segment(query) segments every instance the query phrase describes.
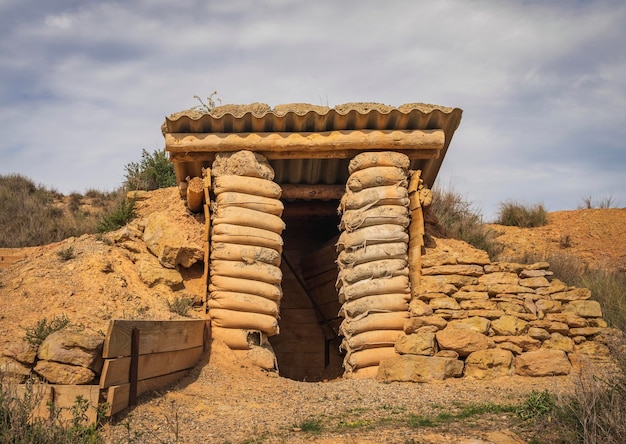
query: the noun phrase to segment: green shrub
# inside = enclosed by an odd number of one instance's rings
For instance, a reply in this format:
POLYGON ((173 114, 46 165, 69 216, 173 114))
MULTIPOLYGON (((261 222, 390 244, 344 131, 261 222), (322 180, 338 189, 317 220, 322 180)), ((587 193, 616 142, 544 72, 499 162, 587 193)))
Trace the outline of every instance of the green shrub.
POLYGON ((74 258, 75 257, 75 253, 72 246, 69 247, 61 250, 57 252, 57 256, 62 260, 67 261, 74 258))
POLYGON ((51 334, 57 331, 59 331, 65 328, 69 325, 70 321, 64 314, 59 317, 55 317, 50 321, 45 317, 40 320, 32 327, 22 327, 25 332, 23 339, 30 344, 34 346, 38 346, 51 334))
POLYGON ((168 307, 170 311, 177 314, 181 316, 187 316, 193 304, 193 299, 188 297, 182 296, 175 296, 173 301, 166 300, 168 307))
POLYGON ((129 190, 151 190, 173 186, 177 184, 173 165, 169 160, 168 152, 164 149, 160 150, 154 150, 151 154, 143 148, 140 162, 131 162, 125 166, 125 187, 129 190))
POLYGON ((548 220, 548 214, 543 205, 544 204, 536 204, 531 206, 527 206, 513 201, 508 201, 500 204, 500 208, 497 223, 506 226, 515 226, 523 228, 539 227, 547 224, 548 220))
POLYGON ((312 417, 302 421, 293 427, 298 428, 305 432, 317 433, 321 432, 322 428, 322 422, 320 419, 312 418, 312 417))
POLYGON ((129 199, 122 197, 119 201, 117 206, 109 213, 103 216, 98 225, 98 232, 103 233, 116 230, 124 226, 136 217, 135 206, 136 201, 134 198, 129 199))
POLYGON ((530 421, 539 419, 549 415, 555 410, 555 400, 549 391, 545 390, 540 392, 533 390, 525 401, 515 411, 516 415, 521 419, 525 421, 530 421))
POLYGON ((428 210, 431 214, 435 216, 438 222, 438 226, 446 233, 444 234, 456 239, 462 240, 477 248, 487 251, 490 257, 494 258, 503 250, 503 246, 495 240, 496 232, 488 228, 483 225, 482 216, 461 194, 453 190, 445 190, 437 188, 433 190, 433 200, 428 210))

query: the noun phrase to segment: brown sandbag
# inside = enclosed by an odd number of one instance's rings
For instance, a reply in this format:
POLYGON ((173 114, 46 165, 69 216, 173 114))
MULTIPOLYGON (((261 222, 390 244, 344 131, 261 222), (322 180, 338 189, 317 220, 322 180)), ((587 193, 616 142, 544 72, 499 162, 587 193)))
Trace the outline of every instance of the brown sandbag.
POLYGON ((223 175, 214 177, 213 189, 216 195, 226 192, 238 192, 271 198, 280 199, 282 192, 281 187, 274 182, 269 180, 253 177, 230 175, 223 175))
POLYGON ((398 356, 395 351, 395 347, 391 346, 389 347, 381 347, 362 350, 347 354, 344 360, 344 367, 352 369, 364 368, 379 365, 380 361, 398 356))
POLYGON ((382 330, 403 330, 405 320, 409 317, 408 311, 406 312, 397 312, 381 313, 373 312, 365 313, 354 318, 347 318, 342 321, 339 329, 341 334, 348 338, 367 331, 382 330))
POLYGON ((384 278, 388 278, 396 276, 409 276, 408 262, 401 259, 385 259, 381 260, 376 260, 340 270, 338 276, 336 283, 336 289, 344 285, 349 285, 362 280, 366 280, 384 278))
POLYGON ((380 166, 382 167, 371 167, 357 171, 351 174, 346 184, 348 191, 357 192, 367 188, 382 186, 397 185, 407 187, 407 171, 397 167, 380 166))
POLYGON ((278 216, 259 211, 246 208, 230 206, 217 207, 211 223, 215 225, 223 223, 228 224, 245 226, 267 230, 279 234, 284 230, 286 226, 283 220, 278 216))
POLYGON ((373 245, 385 243, 401 242, 408 244, 409 239, 408 235, 403 227, 399 225, 386 224, 362 228, 349 233, 345 231, 340 234, 337 244, 337 251, 340 252, 344 250, 353 251, 353 250, 373 245))
POLYGON ((273 284, 279 284, 282 280, 282 273, 279 267, 263 263, 249 264, 238 261, 215 260, 210 263, 211 276, 225 276, 258 281, 273 284))
POLYGON ((363 368, 359 368, 349 371, 345 371, 347 372, 343 374, 346 379, 373 379, 377 377, 379 366, 375 365, 376 366, 371 366, 363 368))
POLYGON ((338 291, 339 299, 341 303, 354 300, 367 296, 387 294, 410 294, 410 289, 409 278, 406 276, 398 276, 385 279, 362 280, 350 285, 343 285, 338 291))
POLYGON ((275 250, 270 248, 246 245, 225 243, 219 242, 214 242, 211 246, 211 260, 221 260, 240 261, 250 265, 259 262, 279 266, 281 262, 281 254, 275 250))
POLYGON ((375 330, 361 333, 348 338, 344 338, 340 347, 342 349, 346 351, 355 351, 372 348, 383 347, 394 347, 397 340, 404 333, 400 330, 375 330))
POLYGON ((211 338, 223 341, 228 347, 234 350, 248 350, 254 345, 251 339, 251 335, 256 337, 265 336, 265 334, 259 331, 240 329, 224 328, 213 325, 211 327, 211 338))
POLYGON ((384 152, 363 152, 354 157, 349 163, 348 170, 351 175, 355 172, 366 168, 387 166, 399 168, 407 172, 410 164, 409 157, 404 154, 390 151, 386 151, 384 152))
POLYGON ((384 243, 366 246, 366 247, 354 250, 344 250, 339 253, 337 259, 338 264, 343 267, 350 267, 380 259, 397 259, 408 260, 408 246, 406 242, 395 242, 391 243, 384 243))
POLYGON ((270 337, 279 333, 278 321, 275 317, 263 314, 221 309, 210 309, 209 314, 212 325, 224 328, 234 328, 253 330, 258 330, 265 333, 270 337))
POLYGON ((376 310, 392 312, 409 310, 408 303, 410 300, 411 295, 407 293, 405 294, 385 294, 369 296, 365 296, 355 300, 349 301, 343 304, 339 312, 339 316, 347 318, 353 318, 367 312, 370 312, 376 310))
POLYGON ((220 242, 249 245, 270 248, 282 253, 283 239, 279 234, 266 230, 238 225, 224 224, 219 224, 212 227, 212 232, 211 243, 220 242))
POLYGON ((406 206, 392 205, 382 205, 380 206, 375 206, 366 210, 346 210, 341 217, 340 228, 349 232, 362 228, 376 225, 391 224, 400 225, 404 228, 408 228, 410 221, 409 210, 406 206))
POLYGON ((284 205, 280 200, 261 196, 257 196, 249 194, 233 192, 224 192, 217 196, 215 201, 218 209, 221 206, 232 206, 246 208, 274 215, 281 216, 284 209, 284 205))
POLYGON ((227 292, 216 291, 211 293, 207 302, 209 309, 224 309, 254 313, 266 314, 271 316, 278 317, 279 313, 279 306, 277 302, 260 296, 243 293, 227 292))
POLYGON ((212 293, 218 291, 222 291, 257 295, 277 302, 282 298, 282 291, 279 285, 265 283, 252 280, 233 277, 219 276, 211 276, 210 279, 209 291, 212 293))
POLYGON ((254 177, 269 180, 273 180, 274 176, 274 171, 265 157, 260 154, 246 150, 241 150, 232 152, 222 152, 216 153, 214 161, 212 165, 212 174, 217 177, 224 175, 232 175, 254 177))
POLYGON ((400 186, 383 186, 379 187, 369 188, 354 193, 350 192, 345 193, 341 199, 339 208, 343 213, 347 210, 367 209, 371 207, 382 205, 397 205, 407 207, 409 204, 408 192, 406 187, 400 186))

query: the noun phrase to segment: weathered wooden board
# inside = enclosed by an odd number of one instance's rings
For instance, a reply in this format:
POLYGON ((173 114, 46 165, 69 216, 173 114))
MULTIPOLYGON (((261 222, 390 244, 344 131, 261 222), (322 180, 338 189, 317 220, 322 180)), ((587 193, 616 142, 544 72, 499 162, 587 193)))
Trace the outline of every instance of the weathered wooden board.
POLYGON ((99 403, 100 389, 98 385, 62 385, 36 384, 28 388, 24 385, 17 386, 16 393, 19 399, 23 399, 30 398, 33 408, 33 418, 50 419, 50 411, 48 403, 53 402, 59 413, 58 417, 62 422, 70 421, 75 417, 69 408, 75 406, 78 396, 87 401, 88 407, 85 413, 88 425, 94 424, 97 420, 97 408, 99 403))
MULTIPOLYGON (((138 381, 176 372, 182 370, 191 368, 198 362, 203 351, 203 346, 188 349, 143 355, 139 355, 138 370, 138 381)), ((105 360, 100 382, 100 387, 104 389, 111 386, 129 383, 129 376, 131 361, 131 357, 124 357, 105 360)))
POLYGON ((109 326, 103 349, 103 358, 128 357, 131 353, 131 333, 134 328, 139 329, 140 333, 139 355, 198 347, 203 345, 205 320, 156 321, 142 320, 111 320, 109 326))
MULTIPOLYGON (((123 410, 129 406, 130 383, 109 387, 107 391, 107 402, 109 405, 109 409, 106 414, 106 416, 111 416, 123 410)), ((187 370, 183 370, 178 372, 149 379, 138 382, 137 395, 160 389, 174 383, 186 375, 187 370)))

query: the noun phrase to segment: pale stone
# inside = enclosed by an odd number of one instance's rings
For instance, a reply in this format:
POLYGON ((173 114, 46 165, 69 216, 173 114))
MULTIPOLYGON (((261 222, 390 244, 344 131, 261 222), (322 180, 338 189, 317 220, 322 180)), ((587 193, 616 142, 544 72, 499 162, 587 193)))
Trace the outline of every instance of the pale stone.
POLYGON ((102 365, 102 349, 104 342, 104 337, 96 333, 80 332, 76 332, 64 330, 60 330, 51 334, 43 341, 38 350, 38 358, 42 360, 52 361, 80 366, 92 369, 97 372, 101 371, 102 365))
POLYGON ((527 265, 517 263, 503 262, 498 262, 485 266, 485 271, 488 273, 498 273, 496 272, 505 273, 513 273, 516 275, 527 265))
POLYGON ((183 285, 183 280, 182 276, 178 271, 161 267, 158 263, 154 263, 150 260, 142 259, 138 265, 138 272, 141 279, 145 283, 150 287, 152 287, 158 284, 163 284, 174 290, 182 289, 183 285))
POLYGON ((501 342, 503 343, 499 343, 497 347, 501 349, 510 351, 511 352, 516 355, 522 354, 524 350, 519 346, 510 342, 501 342))
POLYGON ((582 317, 587 318, 591 317, 595 318, 598 317, 602 317, 602 311, 599 302, 590 300, 575 300, 566 304, 563 308, 564 312, 570 312, 582 317))
POLYGON ((556 301, 544 299, 540 299, 536 301, 535 300, 535 304, 539 310, 541 310, 546 313, 553 313, 560 312, 562 308, 562 304, 560 301, 556 301))
POLYGON ((443 297, 441 298, 435 298, 430 300, 429 303, 433 310, 438 309, 444 309, 457 310, 461 308, 455 299, 451 297, 443 297))
POLYGON ((502 376, 511 376, 514 372, 512 365, 513 363, 513 355, 509 350, 495 349, 487 349, 474 352, 468 355, 465 361, 465 365, 464 376, 468 377, 472 377, 480 379, 490 379, 502 376))
POLYGON ((587 326, 587 322, 585 318, 578 316, 574 313, 568 312, 564 312, 560 313, 548 313, 545 318, 550 321, 552 321, 564 323, 571 327, 579 328, 587 326))
POLYGON ((253 346, 251 349, 246 351, 245 355, 244 362, 248 362, 255 366, 268 371, 277 371, 278 367, 276 356, 271 348, 262 347, 258 346, 253 346))
POLYGON ((436 315, 429 316, 411 317, 405 321, 404 326, 404 332, 408 334, 414 333, 416 331, 420 328, 426 326, 434 326, 439 329, 443 329, 447 325, 447 321, 443 318, 436 315))
POLYGON ((552 294, 566 291, 569 287, 563 282, 558 279, 553 279, 550 283, 549 287, 538 288, 537 293, 545 295, 550 295, 552 294))
POLYGON ((528 322, 525 321, 514 316, 507 315, 495 320, 491 322, 491 327, 497 335, 504 336, 511 336, 520 335, 524 333, 528 327, 528 322))
POLYGON ((519 284, 526 287, 533 288, 545 287, 549 287, 550 283, 545 277, 528 277, 530 278, 526 278, 520 279, 519 284))
POLYGON ((533 321, 537 319, 541 313, 542 312, 538 312, 537 315, 531 313, 511 312, 506 314, 511 315, 512 315, 517 317, 523 320, 528 322, 533 321))
POLYGON ((525 310, 523 303, 511 302, 498 302, 497 304, 497 308, 504 311, 507 314, 524 312, 525 310))
POLYGON ((550 333, 546 330, 542 328, 532 327, 531 326, 528 330, 528 336, 535 339, 541 340, 545 340, 549 338, 550 338, 550 333))
POLYGON ((591 291, 586 288, 578 288, 571 290, 552 294, 552 299, 559 301, 569 301, 588 300, 591 296, 591 291))
MULTIPOLYGON (((417 296, 419 300, 426 301, 436 298, 444 297, 448 297, 450 295, 449 294, 440 292, 427 292, 423 293, 419 292, 417 296)), ((452 286, 450 287, 453 289, 450 294, 455 292, 456 287, 452 286)))
POLYGON ((519 274, 520 278, 524 278, 522 279, 528 278, 543 277, 550 276, 554 275, 552 271, 544 270, 522 270, 519 274))
POLYGON ((444 329, 436 333, 436 338, 440 349, 455 350, 461 357, 466 356, 475 351, 476 351, 488 348, 488 344, 487 337, 483 334, 477 332, 466 328, 456 328, 448 326, 444 329))
POLYGON ((198 261, 204 260, 204 250, 196 244, 189 241, 187 235, 180 229, 179 225, 164 213, 156 212, 150 214, 147 218, 143 235, 143 239, 148 249, 157 257, 159 261, 164 267, 174 269, 178 265, 188 268, 198 261))
POLYGON ((485 291, 466 291, 462 290, 455 293, 453 295, 454 298, 459 301, 462 300, 489 300, 489 294, 485 291))
POLYGON ((469 276, 455 275, 439 275, 437 276, 423 276, 421 280, 418 292, 421 294, 425 288, 429 290, 426 292, 440 292, 448 294, 449 288, 450 285, 454 287, 453 293, 459 288, 465 285, 472 285, 478 283, 478 278, 469 276))
POLYGON ((466 285, 461 287, 459 291, 466 292, 487 292, 487 286, 482 284, 477 284, 473 285, 466 285))
POLYGON ((458 309, 460 310, 438 309, 436 310, 435 310, 434 314, 440 316, 445 319, 447 320, 454 319, 460 319, 467 318, 467 312, 464 310, 458 309))
POLYGON ((469 310, 473 310, 477 309, 482 310, 493 310, 497 308, 497 303, 489 300, 483 300, 473 299, 471 300, 462 300, 459 304, 461 309, 469 310))
POLYGON ((23 381, 30 375, 31 369, 27 366, 15 360, 5 356, 0 356, 0 379, 1 381, 3 376, 7 376, 11 378, 15 378, 19 382, 23 381))
POLYGON ((453 358, 422 356, 414 355, 403 355, 394 358, 386 359, 381 361, 378 369, 377 380, 384 382, 427 382, 435 380, 442 380, 453 377, 461 377, 464 365, 462 361, 453 358))
POLYGON ((567 353, 573 352, 574 348, 574 344, 571 338, 562 335, 558 333, 552 333, 549 339, 545 340, 542 344, 543 348, 561 350, 567 353))
POLYGON ((40 360, 35 366, 34 371, 51 383, 55 384, 72 385, 77 385, 88 384, 92 382, 95 376, 94 372, 88 368, 55 362, 40 360))
POLYGON ((452 350, 439 350, 435 355, 436 357, 440 357, 458 359, 460 355, 456 352, 452 350))
POLYGON ((565 323, 547 320, 542 320, 530 321, 530 326, 533 327, 542 328, 546 330, 551 333, 555 332, 560 333, 564 335, 569 335, 569 326, 565 323))
POLYGON ((573 336, 585 336, 585 337, 597 335, 601 333, 603 329, 599 327, 585 327, 581 328, 571 328, 569 333, 573 336))
POLYGON ((550 268, 550 264, 548 262, 544 261, 539 261, 541 262, 532 263, 534 264, 525 265, 525 269, 528 270, 546 270, 550 268))
POLYGON ((24 341, 15 341, 17 342, 12 342, 5 345, 1 353, 2 355, 24 364, 30 365, 34 364, 36 358, 37 352, 37 348, 24 341))
POLYGON ((428 316, 433 314, 433 311, 429 304, 426 303, 419 299, 412 299, 409 304, 409 308, 410 316, 428 316))
POLYGON ((565 352, 561 350, 549 350, 543 349, 534 351, 527 352, 520 355, 515 358, 515 370, 517 375, 524 376, 530 376, 534 377, 549 376, 565 375, 569 374, 572 368, 569 360, 565 352))
POLYGON ((395 349, 397 353, 402 355, 406 354, 430 356, 434 355, 436 351, 435 335, 434 333, 420 332, 408 335, 404 334, 399 337, 395 344, 395 349))
POLYGON ((498 344, 506 342, 509 342, 520 347, 524 351, 531 351, 539 349, 542 342, 538 340, 526 335, 519 336, 494 336, 489 338, 498 344))
POLYGON ((502 293, 506 294, 533 293, 535 291, 532 289, 524 286, 511 284, 501 284, 495 283, 497 284, 492 284, 488 286, 488 293, 494 295, 502 293))
POLYGON ((469 329, 485 335, 488 333, 491 323, 489 319, 481 317, 473 317, 469 318, 458 320, 449 321, 448 326, 456 328, 467 328, 469 329))
POLYGON ((422 269, 422 276, 441 275, 457 275, 478 277, 484 275, 483 267, 476 265, 442 265, 438 266, 434 266, 422 269))
POLYGON ((496 284, 518 285, 519 281, 519 277, 516 273, 504 272, 494 272, 483 275, 479 279, 479 283, 489 286, 496 284))
POLYGON ((491 310, 476 309, 472 310, 468 310, 467 312, 470 317, 476 316, 479 317, 484 317, 490 319, 496 319, 501 317, 505 315, 505 313, 501 310, 491 310))
POLYGON ((587 321, 587 326, 592 327, 607 328, 608 326, 607 322, 604 319, 600 318, 589 318, 585 321, 587 321))

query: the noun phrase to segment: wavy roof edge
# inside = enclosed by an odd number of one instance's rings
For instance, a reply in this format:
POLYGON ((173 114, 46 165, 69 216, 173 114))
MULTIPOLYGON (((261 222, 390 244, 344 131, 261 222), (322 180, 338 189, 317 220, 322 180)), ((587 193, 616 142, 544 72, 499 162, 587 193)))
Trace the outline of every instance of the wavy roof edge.
POLYGON ((194 108, 174 113, 167 117, 162 127, 163 133, 175 132, 173 127, 182 120, 198 121, 202 120, 211 121, 218 121, 225 117, 242 119, 250 116, 257 119, 262 119, 269 115, 281 118, 292 114, 298 116, 305 116, 311 113, 323 117, 333 113, 341 116, 345 116, 351 113, 357 113, 361 115, 368 115, 372 112, 382 116, 388 116, 394 113, 400 113, 406 115, 416 112, 423 115, 428 115, 433 113, 452 114, 456 112, 463 113, 460 109, 431 104, 419 103, 407 103, 397 107, 374 102, 354 102, 337 105, 333 108, 305 103, 294 103, 277 105, 273 109, 267 104, 257 102, 244 105, 229 104, 216 107, 209 112, 194 108))

